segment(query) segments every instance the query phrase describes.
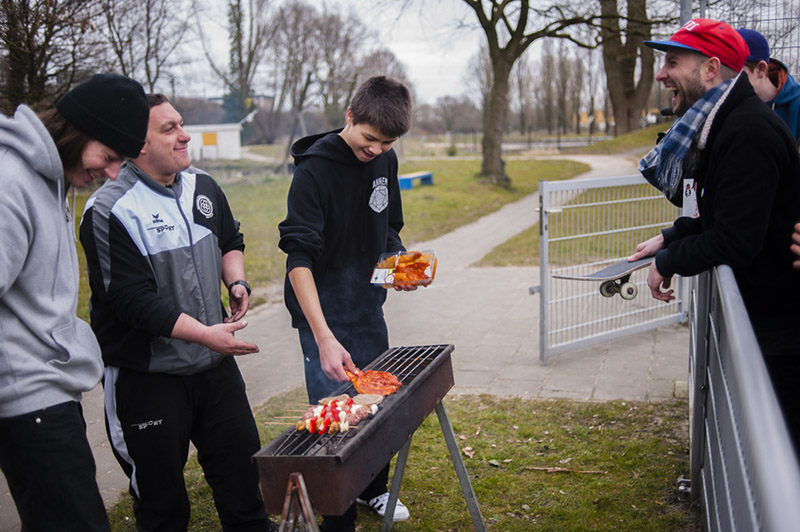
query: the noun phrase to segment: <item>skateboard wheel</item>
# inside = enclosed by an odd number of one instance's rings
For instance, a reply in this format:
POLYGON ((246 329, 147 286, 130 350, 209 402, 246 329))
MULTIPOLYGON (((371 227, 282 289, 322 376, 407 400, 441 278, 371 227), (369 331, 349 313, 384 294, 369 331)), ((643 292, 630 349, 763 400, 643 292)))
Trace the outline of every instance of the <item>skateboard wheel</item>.
POLYGON ((604 297, 608 298, 613 296, 617 291, 617 287, 615 285, 614 281, 606 281, 600 284, 600 294, 604 297))
POLYGON ((620 294, 623 299, 628 300, 632 300, 637 296, 638 292, 638 288, 635 284, 630 282, 626 282, 621 286, 620 290, 620 294))

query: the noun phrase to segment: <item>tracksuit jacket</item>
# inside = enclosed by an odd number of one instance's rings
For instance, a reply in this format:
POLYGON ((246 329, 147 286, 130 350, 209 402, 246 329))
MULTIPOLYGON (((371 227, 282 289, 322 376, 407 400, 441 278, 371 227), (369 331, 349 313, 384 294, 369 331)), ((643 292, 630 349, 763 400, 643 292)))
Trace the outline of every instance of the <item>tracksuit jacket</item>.
POLYGON ((740 76, 725 100, 710 114, 706 124, 708 137, 707 146, 701 151, 695 174, 700 218, 681 217, 663 233, 665 246, 656 256, 657 269, 665 278, 674 275, 693 276, 722 263, 732 267, 746 307, 757 333, 762 326, 777 321, 790 323, 800 315, 800 271, 792 269, 791 238, 794 224, 800 220, 800 161, 793 137, 784 122, 757 97, 745 76, 740 76))
POLYGON ((144 372, 192 375, 216 366, 223 357, 200 344, 169 338, 180 313, 185 313, 207 325, 220 324, 225 316, 220 294, 222 268, 221 256, 232 250, 244 250, 243 238, 233 217, 224 193, 210 176, 193 167, 179 173, 174 184, 166 187, 155 181, 132 163, 127 162, 115 181, 107 181, 87 202, 80 229, 80 238, 87 256, 91 289, 91 323, 102 349, 105 364, 144 372))
POLYGON ((299 139, 290 149, 297 166, 288 196, 286 218, 279 224, 280 236, 279 246, 287 255, 287 276, 285 282, 285 303, 291 315, 294 328, 303 326, 306 322, 288 277, 288 272, 300 266, 309 268, 313 272, 323 312, 329 325, 333 326, 382 318, 382 306, 386 298, 386 289, 370 284, 371 274, 381 254, 404 250, 399 234, 403 224, 402 206, 397 176, 398 162, 394 150, 390 150, 365 163, 358 160, 352 150, 338 134, 342 129, 299 139))
POLYGON ((76 316, 79 280, 79 270, 76 251, 74 222, 66 203, 66 186, 61 160, 49 132, 31 109, 23 105, 19 107, 13 117, 0 116, 0 233, 2 237, 0 248, 0 418, 15 417, 68 401, 81 401, 82 392, 94 389, 102 374, 100 350, 88 324, 76 316))

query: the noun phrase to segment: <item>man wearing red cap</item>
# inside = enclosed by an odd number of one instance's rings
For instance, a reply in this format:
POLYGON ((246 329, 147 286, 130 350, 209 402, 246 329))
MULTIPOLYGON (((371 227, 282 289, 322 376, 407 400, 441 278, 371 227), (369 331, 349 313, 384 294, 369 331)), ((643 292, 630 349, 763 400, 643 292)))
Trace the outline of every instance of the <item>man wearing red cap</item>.
POLYGON ((758 98, 746 75, 740 73, 750 52, 741 35, 724 22, 693 18, 667 41, 645 41, 646 45, 666 52, 665 62, 655 78, 673 93, 672 106, 679 118, 658 145, 642 159, 638 169, 676 204, 685 178, 694 180, 700 218, 682 217, 656 237, 638 245, 630 260, 656 255, 647 279, 653 297, 667 302, 675 298, 669 284, 673 275, 692 276, 722 264, 731 266, 787 419, 800 443, 800 409, 793 407, 800 399, 800 344, 796 330, 800 320, 800 271, 792 269, 791 238, 794 223, 800 219, 800 161, 794 140, 780 118, 758 98))

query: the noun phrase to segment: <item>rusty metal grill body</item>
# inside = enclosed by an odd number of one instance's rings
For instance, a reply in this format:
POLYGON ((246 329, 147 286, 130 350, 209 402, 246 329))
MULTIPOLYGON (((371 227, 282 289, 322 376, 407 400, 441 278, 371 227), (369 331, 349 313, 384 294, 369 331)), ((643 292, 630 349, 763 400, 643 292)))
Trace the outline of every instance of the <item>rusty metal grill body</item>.
MULTIPOLYGON (((452 387, 454 382, 451 358, 452 344, 390 348, 363 370, 390 371, 404 384, 397 392, 385 397, 376 415, 362 421, 354 430, 334 435, 318 435, 290 428, 254 455, 258 470, 266 508, 269 513, 279 514, 282 510, 287 482, 292 472, 302 473, 313 507, 317 513, 335 515, 343 514, 377 474, 401 448, 452 387)), ((345 384, 333 394, 356 395, 352 384, 345 384)))

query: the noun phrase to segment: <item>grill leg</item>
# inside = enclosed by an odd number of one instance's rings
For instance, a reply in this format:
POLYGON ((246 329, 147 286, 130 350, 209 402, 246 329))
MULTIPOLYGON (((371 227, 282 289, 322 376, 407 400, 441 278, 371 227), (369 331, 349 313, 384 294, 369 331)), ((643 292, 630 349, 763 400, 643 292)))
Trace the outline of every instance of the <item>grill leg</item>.
POLYGON ((440 401, 435 408, 444 437, 466 501, 471 515, 474 527, 477 532, 485 532, 486 528, 465 466, 458 447, 453 429, 446 411, 444 404, 440 401))
POLYGON ((306 532, 319 532, 314 513, 312 509, 303 478, 301 474, 295 472, 290 475, 283 509, 282 518, 278 532, 286 532, 298 530, 297 526, 302 526, 302 530, 306 532), (295 524, 299 520, 301 525, 295 524))
POLYGON ((397 454, 397 458, 393 474, 389 497, 384 517, 381 526, 380 532, 389 532, 393 524, 393 518, 400 487, 402 480, 408 456, 413 435, 413 433, 397 454))

